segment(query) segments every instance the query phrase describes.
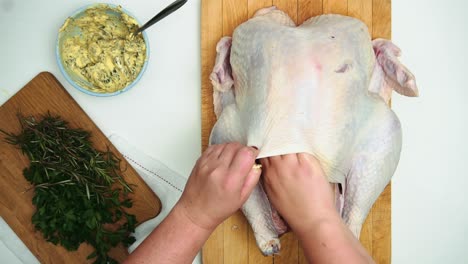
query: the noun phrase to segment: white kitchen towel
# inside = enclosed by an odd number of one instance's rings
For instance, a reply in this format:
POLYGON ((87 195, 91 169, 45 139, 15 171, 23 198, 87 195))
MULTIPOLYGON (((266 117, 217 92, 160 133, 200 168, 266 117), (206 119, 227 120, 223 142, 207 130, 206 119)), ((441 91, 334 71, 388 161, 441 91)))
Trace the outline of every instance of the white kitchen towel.
MULTIPOLYGON (((113 144, 138 173, 146 183, 160 199, 162 206, 161 211, 158 216, 139 225, 136 229, 134 235, 136 239, 135 243, 129 248, 129 252, 133 252, 143 241, 162 221, 168 214, 179 199, 186 184, 187 178, 180 175, 172 170, 156 159, 151 157, 132 146, 123 138, 116 134, 111 134, 109 138, 113 144)), ((201 253, 198 254, 192 264, 201 264, 201 253)))
MULTIPOLYGON (((12 254, 5 259, 5 256, 2 256, 0 263, 18 263, 19 261, 26 264, 38 264, 39 262, 36 257, 32 254, 26 246, 16 234, 4 220, 1 216, 0 218, 0 241, 12 254)), ((8 253, 4 255, 9 255, 8 253)))

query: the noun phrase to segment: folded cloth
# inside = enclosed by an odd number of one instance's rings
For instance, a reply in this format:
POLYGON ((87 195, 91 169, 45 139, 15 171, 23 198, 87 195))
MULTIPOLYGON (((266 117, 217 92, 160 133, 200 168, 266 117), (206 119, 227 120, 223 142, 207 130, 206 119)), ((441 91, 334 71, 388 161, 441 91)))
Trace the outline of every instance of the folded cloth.
POLYGON ((26 246, 16 234, 4 220, 1 216, 0 218, 0 240, 1 244, 5 246, 3 249, 4 250, 8 249, 12 254, 4 253, 6 256, 2 255, 2 260, 0 260, 1 263, 17 263, 19 262, 27 264, 35 264, 40 262, 37 259, 26 246), (12 257, 8 257, 9 254, 12 257))
MULTIPOLYGON (((126 140, 116 134, 111 134, 109 138, 113 144, 147 184, 160 199, 162 206, 161 211, 158 216, 139 225, 136 229, 134 235, 136 240, 128 249, 131 254, 143 241, 162 221, 172 209, 180 197, 185 186, 187 179, 172 170, 159 161, 145 154, 129 144, 126 140)), ((192 264, 201 264, 201 253, 198 254, 192 264)))

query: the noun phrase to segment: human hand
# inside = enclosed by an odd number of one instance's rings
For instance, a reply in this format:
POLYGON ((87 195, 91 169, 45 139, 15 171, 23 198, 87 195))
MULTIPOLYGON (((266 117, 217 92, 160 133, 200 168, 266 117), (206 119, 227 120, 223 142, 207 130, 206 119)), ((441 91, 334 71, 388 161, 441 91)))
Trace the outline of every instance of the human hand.
POLYGON ((334 205, 334 196, 331 188, 320 165, 319 161, 311 155, 303 153, 298 153, 271 157, 262 159, 261 160, 264 176, 265 189, 271 202, 281 215, 287 222, 293 231, 297 233, 308 231, 303 229, 312 227, 322 220, 335 220, 340 219, 334 205))
POLYGON ((239 209, 249 196, 259 179, 261 172, 260 168, 254 167, 255 161, 259 151, 251 147, 247 147, 237 143, 223 144, 210 146, 202 155, 198 160, 189 178, 184 191, 180 199, 175 207, 179 208, 193 223, 205 229, 212 230, 223 221, 239 209))

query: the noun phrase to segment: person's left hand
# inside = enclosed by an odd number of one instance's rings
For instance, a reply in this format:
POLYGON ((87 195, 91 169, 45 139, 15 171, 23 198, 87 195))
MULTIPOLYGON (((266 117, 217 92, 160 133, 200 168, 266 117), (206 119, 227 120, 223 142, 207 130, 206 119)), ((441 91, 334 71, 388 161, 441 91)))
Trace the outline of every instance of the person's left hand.
POLYGON ((202 155, 197 162, 186 185, 184 192, 175 207, 182 211, 193 223, 205 229, 212 230, 223 221, 239 209, 249 196, 259 179, 261 172, 260 168, 254 168, 255 160, 259 151, 251 147, 247 147, 237 143, 222 144, 210 146, 202 155))

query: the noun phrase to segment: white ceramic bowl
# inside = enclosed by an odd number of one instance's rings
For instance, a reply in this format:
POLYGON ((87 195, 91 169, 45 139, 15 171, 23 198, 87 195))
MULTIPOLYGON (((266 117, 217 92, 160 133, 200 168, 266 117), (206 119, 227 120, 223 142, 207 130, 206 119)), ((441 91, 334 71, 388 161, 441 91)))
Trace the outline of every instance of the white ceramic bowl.
MULTIPOLYGON (((149 58, 149 48, 147 35, 143 31, 143 37, 145 42, 146 48, 146 54, 145 61, 142 68, 139 73, 135 80, 129 84, 125 87, 117 91, 109 93, 102 93, 94 92, 82 87, 86 85, 93 88, 93 85, 85 79, 73 73, 67 69, 62 59, 60 50, 62 42, 65 39, 80 34, 80 30, 77 26, 71 30, 63 31, 59 32, 56 44, 56 56, 57 62, 61 71, 69 83, 73 85, 77 89, 87 94, 91 95, 104 97, 105 96, 112 96, 120 94, 132 88, 139 81, 146 70, 149 58)), ((112 10, 118 7, 118 6, 111 4, 98 4, 93 4, 85 6, 73 13, 70 17, 74 18, 78 18, 83 16, 88 8, 95 7, 99 5, 105 5, 110 7, 108 13, 110 15, 116 16, 120 14, 112 10)), ((137 19, 133 15, 126 10, 121 7, 121 11, 131 17, 137 19)), ((136 20, 139 24, 141 23, 137 20, 136 20)))

